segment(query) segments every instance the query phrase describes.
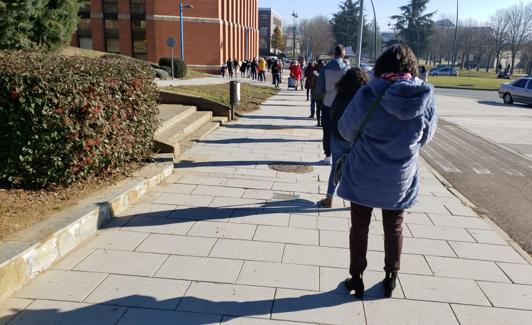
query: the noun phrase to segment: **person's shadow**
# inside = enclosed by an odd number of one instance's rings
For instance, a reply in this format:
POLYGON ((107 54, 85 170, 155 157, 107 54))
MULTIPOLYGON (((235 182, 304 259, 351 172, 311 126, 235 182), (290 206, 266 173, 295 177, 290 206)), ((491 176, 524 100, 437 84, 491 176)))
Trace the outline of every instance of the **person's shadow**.
MULTIPOLYGON (((349 312, 356 311, 363 313, 361 301, 348 294, 341 282, 336 289, 326 292, 318 292, 301 296, 273 298, 274 288, 262 288, 257 290, 271 290, 272 299, 268 299, 253 301, 213 301, 191 296, 160 301, 148 296, 132 295, 92 305, 84 304, 81 308, 79 303, 38 300, 23 311, 11 310, 11 315, 16 314, 16 316, 5 316, 0 318, 0 324, 19 325, 23 324, 56 325, 71 324, 80 325, 93 324, 102 325, 111 324, 126 325, 155 324, 159 325, 174 324, 199 325, 216 324, 222 324, 234 318, 243 317, 269 318, 271 313, 273 319, 284 318, 290 318, 283 314, 350 304, 349 312)), ((365 300, 380 299, 366 296, 365 300)), ((371 287, 367 292, 371 292, 371 287)))

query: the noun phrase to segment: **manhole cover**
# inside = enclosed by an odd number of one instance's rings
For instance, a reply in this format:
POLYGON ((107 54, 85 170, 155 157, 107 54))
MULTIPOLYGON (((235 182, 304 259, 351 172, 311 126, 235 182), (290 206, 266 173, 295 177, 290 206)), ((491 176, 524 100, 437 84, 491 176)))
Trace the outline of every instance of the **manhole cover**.
POLYGON ((269 168, 278 171, 288 173, 304 174, 313 172, 313 167, 308 165, 308 164, 296 162, 273 162, 268 164, 269 168))

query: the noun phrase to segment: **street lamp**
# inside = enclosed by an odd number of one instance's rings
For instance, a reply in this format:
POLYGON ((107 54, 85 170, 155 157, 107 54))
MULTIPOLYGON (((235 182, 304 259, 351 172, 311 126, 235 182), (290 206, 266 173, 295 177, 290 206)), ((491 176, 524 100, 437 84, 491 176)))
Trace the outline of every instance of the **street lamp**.
POLYGON ((360 68, 362 56, 362 47, 363 27, 364 29, 363 20, 364 0, 360 0, 360 3, 359 28, 358 49, 357 47, 358 55, 358 65, 360 68))
POLYGON ((194 8, 193 5, 185 4, 184 5, 182 0, 180 0, 179 10, 180 14, 180 48, 181 60, 184 61, 184 26, 183 9, 186 8, 190 8, 190 9, 194 8))
POLYGON ((453 70, 455 66, 456 54, 457 35, 458 25, 459 11, 459 7, 458 0, 456 2, 456 15, 455 30, 454 37, 453 54, 451 70, 451 75, 453 74, 453 70))
POLYGON ((376 61, 377 59, 377 24, 375 8, 373 0, 371 0, 371 4, 373 9, 374 19, 374 55, 376 61))
POLYGON ((292 17, 294 18, 293 35, 293 61, 295 61, 295 57, 296 39, 296 21, 298 17, 297 13, 294 11, 293 10, 292 17))

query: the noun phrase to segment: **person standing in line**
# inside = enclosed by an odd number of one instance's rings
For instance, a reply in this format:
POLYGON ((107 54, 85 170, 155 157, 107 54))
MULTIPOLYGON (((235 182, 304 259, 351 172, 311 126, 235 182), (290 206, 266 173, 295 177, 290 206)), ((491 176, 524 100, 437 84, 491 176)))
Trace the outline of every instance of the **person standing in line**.
POLYGON ((314 73, 313 84, 311 92, 312 97, 315 101, 316 113, 317 125, 318 127, 322 127, 322 118, 321 116, 323 104, 323 98, 322 94, 318 92, 318 84, 320 76, 319 72, 321 71, 325 64, 325 63, 322 59, 318 60, 314 73))
POLYGON ((246 74, 247 65, 247 61, 245 60, 243 61, 242 62, 240 67, 241 77, 244 78, 245 78, 246 74))
POLYGON ((349 291, 355 291, 355 296, 362 298, 364 293, 363 273, 367 266, 367 251, 369 229, 373 208, 381 208, 384 232, 385 268, 385 277, 383 283, 385 297, 390 297, 396 286, 397 273, 400 269, 400 261, 403 241, 402 226, 404 211, 412 207, 416 202, 419 191, 419 150, 433 138, 437 124, 437 112, 433 86, 417 78, 417 59, 413 51, 406 44, 396 44, 385 51, 377 60, 375 66, 375 79, 370 80, 367 85, 360 89, 345 111, 338 124, 339 133, 346 141, 355 142, 346 160, 338 189, 338 196, 351 202, 350 259, 349 273, 352 277, 343 282, 349 291))
POLYGON ((225 79, 226 68, 227 70, 226 64, 222 64, 220 69, 220 73, 223 79, 224 77, 225 79))
POLYGON ((344 76, 348 69, 348 65, 346 65, 344 61, 345 53, 345 48, 341 45, 337 45, 334 50, 334 59, 321 69, 318 84, 318 92, 322 94, 323 98, 322 115, 323 137, 323 144, 325 156, 323 163, 327 164, 331 164, 331 159, 330 138, 331 132, 330 109, 336 96, 336 85, 340 79, 344 76))
POLYGON ((250 72, 252 80, 256 80, 257 78, 257 60, 258 59, 254 58, 253 59, 250 66, 250 72))
POLYGON ((239 61, 235 58, 233 62, 234 75, 237 80, 238 78, 238 73, 240 66, 239 61))
MULTIPOLYGON (((305 81, 305 85, 307 100, 308 101, 310 100, 311 86, 312 80, 314 77, 314 73, 316 66, 317 62, 313 61, 309 64, 308 64, 304 71, 305 81)), ((311 118, 313 118, 315 114, 311 113, 311 118)))
POLYGON ((302 72, 301 80, 300 85, 300 87, 302 91, 304 90, 305 74, 305 67, 306 69, 305 62, 305 58, 302 56, 301 55, 298 59, 298 61, 300 68, 302 72))
POLYGON ((259 81, 264 82, 266 81, 266 68, 267 70, 266 62, 264 58, 261 58, 258 65, 259 69, 259 81))
POLYGON ((230 58, 226 63, 228 75, 231 80, 233 77, 233 62, 230 58))
POLYGON ((279 62, 277 60, 273 59, 271 70, 272 74, 272 78, 275 88, 279 89, 280 88, 281 78, 281 66, 279 62))
POLYGON ((340 81, 336 84, 337 94, 330 111, 331 129, 331 149, 332 163, 331 170, 328 181, 327 196, 317 203, 324 208, 331 208, 336 188, 335 180, 336 168, 336 164, 342 155, 350 151, 352 143, 342 138, 339 133, 337 124, 349 104, 359 89, 368 82, 368 77, 365 71, 358 67, 354 68, 350 68, 340 81))

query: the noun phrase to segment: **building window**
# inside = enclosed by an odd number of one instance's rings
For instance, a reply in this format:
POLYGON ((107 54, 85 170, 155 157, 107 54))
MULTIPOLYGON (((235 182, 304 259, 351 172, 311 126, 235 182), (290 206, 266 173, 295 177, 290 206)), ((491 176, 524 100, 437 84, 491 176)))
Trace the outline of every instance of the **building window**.
POLYGON ((131 25, 133 48, 133 57, 140 59, 147 60, 147 43, 146 32, 145 9, 145 0, 130 0, 131 16, 131 25))
POLYGON ((130 0, 131 14, 133 16, 139 15, 141 16, 145 16, 145 0, 130 0))
POLYGON ((105 51, 111 53, 120 53, 119 38, 118 15, 118 7, 117 0, 102 0, 104 24, 105 51))
POLYGON ((80 48, 89 49, 93 50, 92 43, 92 35, 90 21, 90 4, 87 4, 80 8, 79 14, 80 18, 79 20, 77 33, 78 39, 78 43, 80 48))
POLYGON ((104 16, 107 15, 118 15, 118 7, 117 0, 103 0, 102 3, 104 16))

